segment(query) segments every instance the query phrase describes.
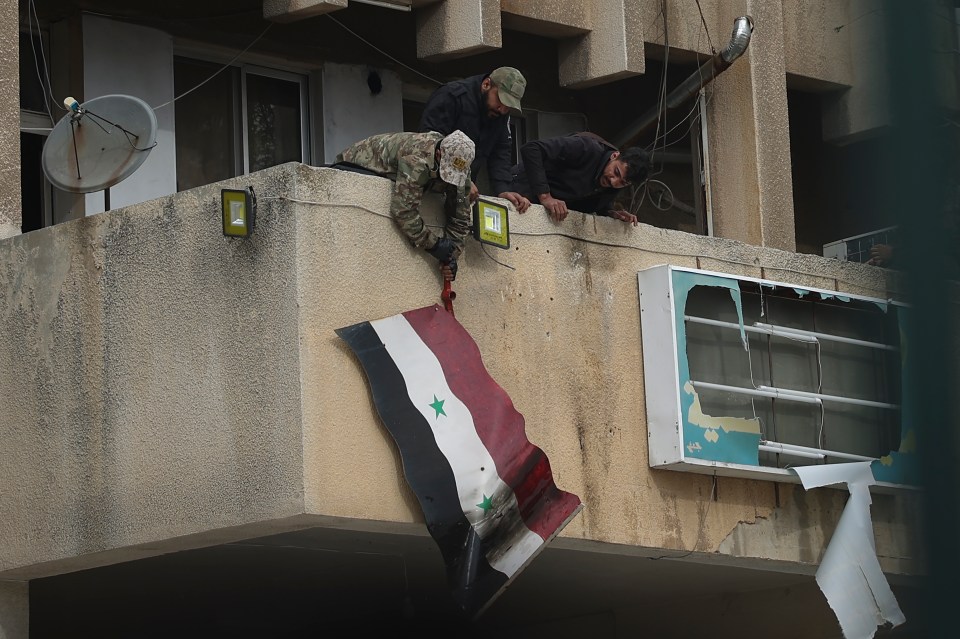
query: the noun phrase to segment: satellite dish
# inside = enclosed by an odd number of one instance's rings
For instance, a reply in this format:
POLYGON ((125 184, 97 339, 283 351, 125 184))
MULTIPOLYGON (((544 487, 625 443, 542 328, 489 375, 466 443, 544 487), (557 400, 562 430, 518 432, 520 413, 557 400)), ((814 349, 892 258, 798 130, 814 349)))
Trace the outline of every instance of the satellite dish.
POLYGON ((71 97, 63 101, 69 112, 52 129, 44 145, 42 153, 42 168, 48 180, 56 187, 69 192, 84 193, 105 190, 107 208, 109 208, 109 188, 128 177, 141 166, 156 143, 157 121, 153 109, 141 99, 127 95, 105 95, 80 104, 71 97))

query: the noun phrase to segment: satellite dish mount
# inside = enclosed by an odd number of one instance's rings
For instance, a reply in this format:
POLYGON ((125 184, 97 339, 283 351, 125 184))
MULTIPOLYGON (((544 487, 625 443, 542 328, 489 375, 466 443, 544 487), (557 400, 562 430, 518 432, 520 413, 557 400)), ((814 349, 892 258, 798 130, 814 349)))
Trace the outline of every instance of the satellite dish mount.
POLYGON ((126 95, 106 95, 81 104, 73 98, 65 98, 64 104, 68 112, 53 128, 44 146, 42 157, 42 164, 45 175, 55 187, 77 194, 104 190, 105 210, 110 210, 110 187, 128 177, 142 165, 150 151, 156 145, 157 123, 153 109, 139 98, 126 95))

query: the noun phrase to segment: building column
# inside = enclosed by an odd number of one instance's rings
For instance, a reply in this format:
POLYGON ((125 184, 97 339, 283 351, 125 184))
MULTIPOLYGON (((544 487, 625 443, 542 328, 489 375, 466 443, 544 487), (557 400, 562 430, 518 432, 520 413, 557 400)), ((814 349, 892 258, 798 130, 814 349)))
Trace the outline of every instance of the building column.
POLYGON ((5 151, 0 156, 0 240, 21 234, 22 214, 20 164, 20 143, 19 132, 20 122, 19 99, 19 19, 17 2, 13 0, 4 0, 0 5, 0 24, 6 25, 6 30, 0 38, 0 60, 4 61, 0 70, 0 104, 7 104, 7 114, 0 119, 0 147, 5 151))
POLYGON ((713 235, 759 246, 796 251, 788 115, 784 55, 783 14, 781 2, 765 0, 747 0, 730 4, 729 25, 737 15, 751 15, 755 27, 748 49, 744 55, 714 80, 708 116, 713 235))
POLYGON ((29 611, 28 582, 0 581, 0 639, 27 639, 29 635, 29 611))

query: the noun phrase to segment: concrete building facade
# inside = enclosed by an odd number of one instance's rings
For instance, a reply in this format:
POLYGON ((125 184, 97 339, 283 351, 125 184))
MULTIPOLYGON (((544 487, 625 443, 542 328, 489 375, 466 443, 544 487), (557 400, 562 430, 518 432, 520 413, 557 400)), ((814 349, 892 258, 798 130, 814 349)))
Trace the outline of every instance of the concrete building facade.
MULTIPOLYGON (((885 225, 813 197, 828 191, 827 175, 812 179, 816 147, 804 146, 811 104, 820 120, 814 142, 865 155, 889 121, 875 59, 883 52, 883 10, 869 0, 736 2, 418 0, 173 3, 147 10, 110 2, 70 3, 36 0, 16 20, 12 1, 3 2, 0 144, 5 151, 0 188, 0 548, 0 637, 204 634, 290 635, 336 628, 416 630, 422 634, 528 636, 841 637, 839 621, 814 577, 851 495, 842 486, 805 490, 788 470, 795 457, 770 462, 783 473, 773 481, 721 463, 692 473, 651 467, 649 378, 674 374, 646 367, 638 272, 663 264, 755 283, 763 305, 764 280, 829 297, 911 303, 900 274, 855 262, 824 258, 809 247, 885 225), (363 372, 334 329, 438 303, 441 284, 433 263, 401 239, 389 215, 390 181, 322 167, 346 140, 409 127, 435 83, 507 64, 523 69, 530 83, 517 141, 586 127, 612 139, 631 127, 661 89, 668 91, 725 45, 735 18, 749 15, 754 28, 748 49, 665 126, 683 126, 679 178, 665 169, 661 184, 689 210, 661 227, 575 213, 558 226, 538 207, 510 213, 511 247, 500 251, 469 240, 456 282, 456 317, 475 339, 488 369, 525 417, 527 437, 547 453, 557 485, 580 496, 586 507, 475 623, 460 619, 449 600, 444 570, 392 440, 378 418, 363 372), (61 96, 87 100, 114 92, 142 96, 158 114, 157 146, 137 173, 103 193, 66 194, 41 183, 35 151, 44 113, 23 103, 36 79, 54 122, 61 96), (260 166, 248 113, 261 81, 265 97, 291 91, 298 146, 277 165, 260 166), (230 152, 193 156, 211 148, 180 101, 191 69, 232 95, 204 94, 237 106, 230 152), (258 196, 257 228, 250 238, 226 238, 220 228, 220 190, 251 186, 258 196), (205 171, 224 158, 226 177, 208 183, 205 171), (797 195, 794 175, 813 188, 797 195), (191 156, 204 161, 188 174, 191 156), (824 231, 817 215, 833 218, 824 231)), ((882 480, 869 508, 876 558, 908 621, 896 636, 923 636, 917 602, 924 573, 921 492, 907 481, 882 480)), ((883 457, 913 452, 898 422, 895 445, 883 457)), ((427 219, 440 220, 440 202, 427 197, 427 219)))

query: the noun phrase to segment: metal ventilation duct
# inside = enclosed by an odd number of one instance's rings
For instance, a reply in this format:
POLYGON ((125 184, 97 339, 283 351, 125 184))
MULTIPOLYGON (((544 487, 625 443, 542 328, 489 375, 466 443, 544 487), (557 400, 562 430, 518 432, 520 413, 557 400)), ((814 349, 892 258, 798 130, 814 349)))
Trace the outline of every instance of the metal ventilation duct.
MULTIPOLYGON (((663 116, 683 105, 742 55, 749 45, 754 26, 750 16, 741 16, 735 20, 731 41, 719 52, 713 56, 666 96, 663 108, 663 116)), ((660 113, 660 104, 653 107, 642 116, 624 128, 613 140, 615 144, 621 147, 629 145, 649 130, 656 122, 660 113)))

